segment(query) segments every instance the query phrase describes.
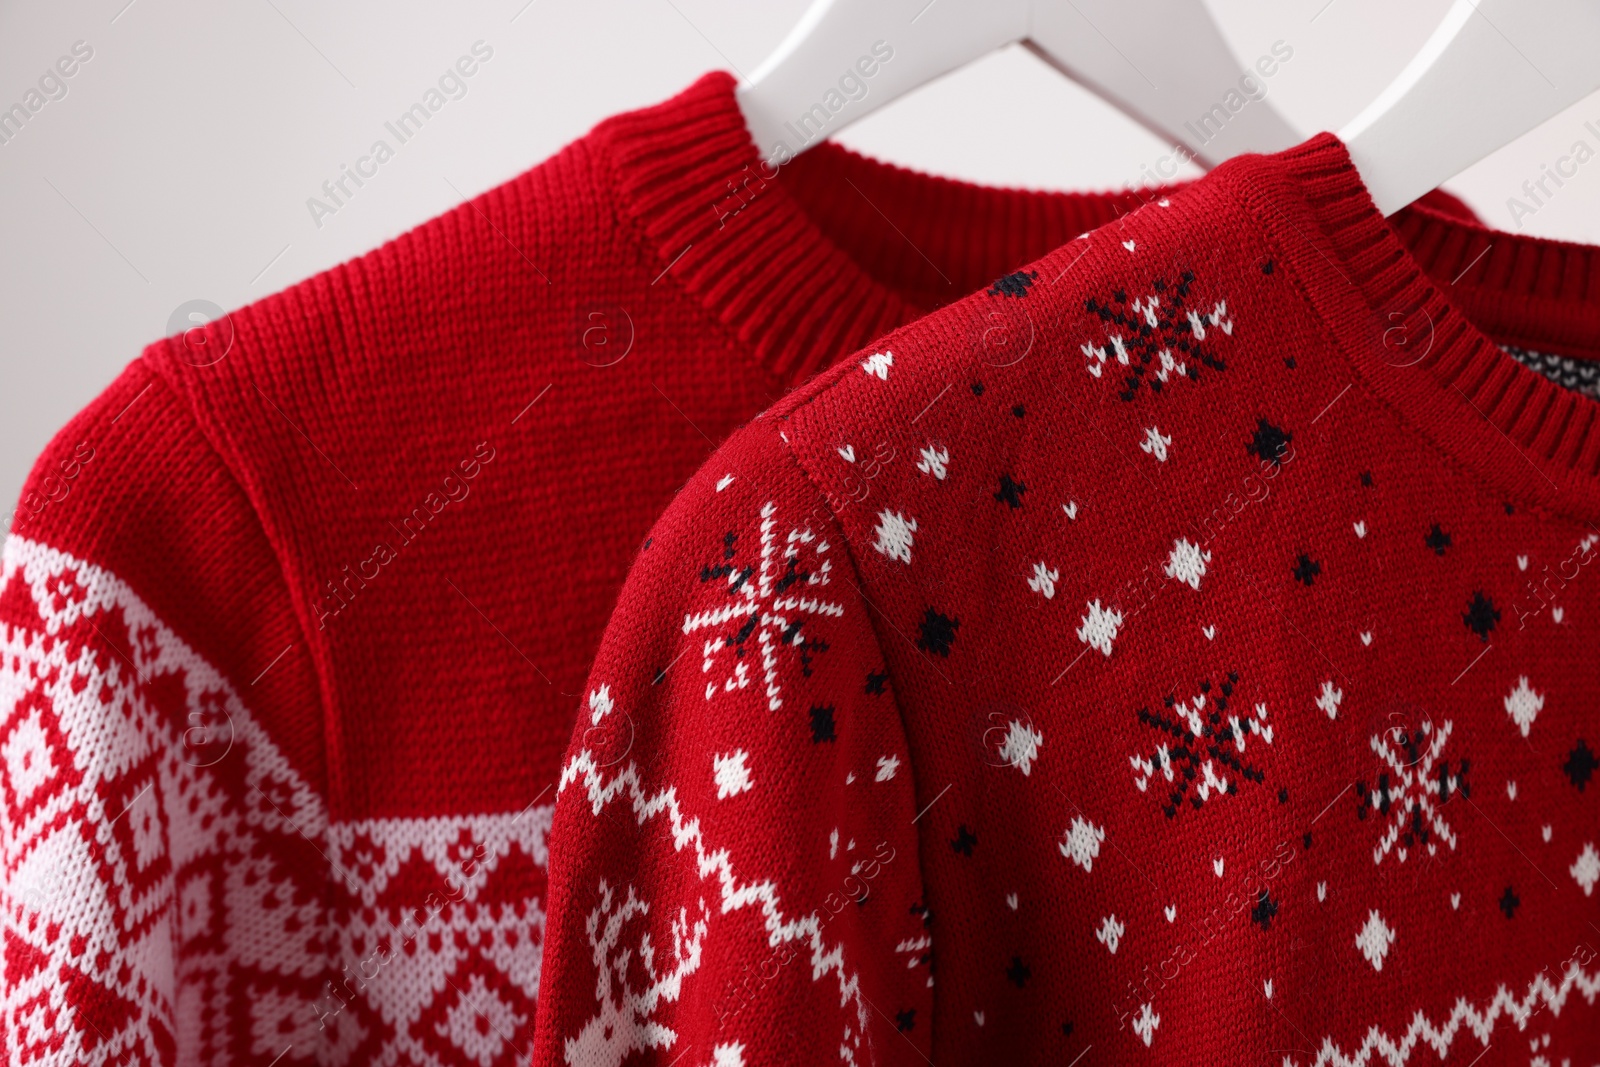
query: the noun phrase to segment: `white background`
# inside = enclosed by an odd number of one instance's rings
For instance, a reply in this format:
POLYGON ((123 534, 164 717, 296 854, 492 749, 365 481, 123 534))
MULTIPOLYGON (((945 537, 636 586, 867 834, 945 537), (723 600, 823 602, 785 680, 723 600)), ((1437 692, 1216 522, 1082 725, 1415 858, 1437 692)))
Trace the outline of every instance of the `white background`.
MULTIPOLYGON (((33 458, 57 428, 166 328, 173 309, 194 298, 237 307, 354 256, 535 164, 607 115, 666 99, 709 68, 752 71, 798 19, 808 0, 457 0, 449 5, 380 0, 71 0, 0 8, 0 107, 10 107, 79 39, 94 55, 0 152, 0 512, 7 517, 33 458), (385 133, 384 128, 480 38, 494 50, 461 99, 452 101, 334 216, 316 226, 305 202, 385 133)), ((840 136, 850 147, 903 165, 989 183, 1064 190, 1132 184, 1169 146, 1017 47, 989 57, 876 112, 840 136)), ((1282 38, 1295 52, 1268 84, 1270 99, 1305 133, 1338 128, 1388 83, 1441 19, 1449 0, 1208 0, 1243 68, 1282 38)), ((1584 121, 1600 122, 1600 96, 1584 101, 1449 184, 1494 227, 1600 243, 1600 159, 1588 164, 1536 213, 1515 226, 1506 201, 1581 138, 1600 148, 1584 121)), ((1137 57, 1138 41, 1119 41, 1118 50, 1137 57)))

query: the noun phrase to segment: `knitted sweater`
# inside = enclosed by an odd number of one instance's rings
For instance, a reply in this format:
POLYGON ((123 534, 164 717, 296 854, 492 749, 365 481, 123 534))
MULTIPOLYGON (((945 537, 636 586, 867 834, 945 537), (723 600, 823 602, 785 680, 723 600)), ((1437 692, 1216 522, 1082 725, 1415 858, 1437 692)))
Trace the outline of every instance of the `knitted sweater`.
POLYGON ((1600 727, 1595 718, 1600 582, 1591 572, 1600 515, 1600 261, 1596 250, 1405 219, 1417 256, 1376 211, 1337 139, 1324 135, 1280 156, 1243 158, 860 350, 733 437, 678 495, 636 560, 599 652, 558 787, 535 1064, 1040 1064, 1103 1063, 1377 1064, 1502 1062, 1591 1063, 1599 1056, 1600 727))
POLYGON ((670 497, 732 429, 840 355, 1135 205, 1137 198, 1000 192, 914 174, 823 145, 774 174, 759 165, 725 75, 712 74, 669 103, 609 121, 538 168, 352 262, 146 352, 45 451, 25 491, 0 569, 0 925, 5 943, 0 1022, 5 1060, 21 1064, 526 1063, 538 991, 552 791, 594 650, 631 558, 670 497))

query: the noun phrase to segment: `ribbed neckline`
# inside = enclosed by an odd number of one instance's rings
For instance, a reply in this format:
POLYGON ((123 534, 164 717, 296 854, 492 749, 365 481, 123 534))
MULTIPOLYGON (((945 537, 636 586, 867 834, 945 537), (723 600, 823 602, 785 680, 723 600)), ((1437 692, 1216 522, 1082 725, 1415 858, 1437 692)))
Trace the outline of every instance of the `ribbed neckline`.
MULTIPOLYGON (((738 109, 733 76, 713 71, 662 104, 610 118, 593 132, 621 207, 649 242, 662 272, 696 299, 781 383, 793 384, 921 314, 985 286, 999 273, 1035 258, 1167 190, 1066 193, 997 188, 942 178, 875 161, 825 141, 774 172, 763 166, 738 109)), ((1600 513, 1600 406, 1519 364, 1495 343, 1600 360, 1600 248, 1503 233, 1462 217, 1440 196, 1386 220, 1375 208, 1338 138, 1324 134, 1282 154, 1231 160, 1211 176, 1247 205, 1311 284, 1307 290, 1363 378, 1439 444, 1511 495, 1584 516, 1600 513), (1426 354, 1394 347, 1400 337, 1428 337, 1426 354)))
POLYGON ((1504 495, 1582 521, 1600 516, 1600 405, 1533 372, 1500 349, 1473 318, 1507 343, 1584 358, 1600 356, 1600 248, 1505 234, 1428 211, 1404 213, 1391 222, 1378 212, 1340 140, 1324 133, 1298 147, 1271 157, 1244 157, 1224 165, 1213 174, 1244 204, 1281 252, 1359 378, 1461 465, 1490 482, 1504 495))
POLYGON ((1033 260, 1164 190, 1064 193, 995 188, 928 175, 870 159, 825 141, 773 172, 761 162, 737 105, 731 75, 713 71, 665 103, 608 119, 595 130, 622 204, 654 247, 662 271, 705 305, 778 380, 792 384, 890 330, 990 283, 998 273, 1033 260))

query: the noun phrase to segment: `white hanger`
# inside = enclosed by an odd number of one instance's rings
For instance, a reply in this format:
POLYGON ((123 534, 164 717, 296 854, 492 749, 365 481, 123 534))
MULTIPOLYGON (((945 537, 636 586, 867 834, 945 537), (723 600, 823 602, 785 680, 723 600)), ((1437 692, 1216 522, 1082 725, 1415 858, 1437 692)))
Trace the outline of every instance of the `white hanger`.
POLYGON ((1457 0, 1421 51, 1381 94, 1338 133, 1378 208, 1388 216, 1600 88, 1600 4, 1592 0, 1457 0))
POLYGON ((1302 139, 1265 98, 1264 71, 1284 57, 1263 57, 1263 68, 1240 67, 1205 7, 1197 0, 816 0, 790 34, 737 92, 737 100, 762 157, 779 164, 899 96, 1007 44, 1022 41, 1064 73, 1098 93, 1156 133, 1187 148, 1200 163, 1210 166, 1242 151, 1278 151, 1302 139))

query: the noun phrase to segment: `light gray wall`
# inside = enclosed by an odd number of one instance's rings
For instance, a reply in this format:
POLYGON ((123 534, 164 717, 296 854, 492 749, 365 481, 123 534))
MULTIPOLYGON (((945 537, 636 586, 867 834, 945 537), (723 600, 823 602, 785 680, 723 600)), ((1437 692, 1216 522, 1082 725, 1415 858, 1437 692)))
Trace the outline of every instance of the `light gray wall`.
MULTIPOLYGON (((0 108, 16 102, 81 41, 93 54, 0 151, 0 519, 6 522, 32 459, 53 433, 149 341, 166 333, 173 310, 193 299, 234 308, 351 257, 533 165, 606 115, 666 98, 711 67, 751 71, 799 18, 807 0, 572 0, 344 1, 333 5, 294 0, 91 0, 0 7, 0 108), (382 128, 480 39, 494 52, 450 103, 334 216, 314 220, 305 201, 384 133, 382 128)), ((1168 146, 1016 48, 997 53, 872 115, 840 138, 858 150, 910 166, 984 182, 1061 189, 1129 185, 1168 146)), ((1296 50, 1268 88, 1285 114, 1305 131, 1339 127, 1395 75, 1443 14, 1447 0, 1211 0, 1232 46, 1247 61, 1281 38, 1296 50)), ((1600 161, 1589 164, 1535 214, 1513 221, 1505 202, 1581 137, 1599 144, 1599 97, 1588 100, 1450 183, 1493 225, 1573 240, 1600 241, 1600 161)))

